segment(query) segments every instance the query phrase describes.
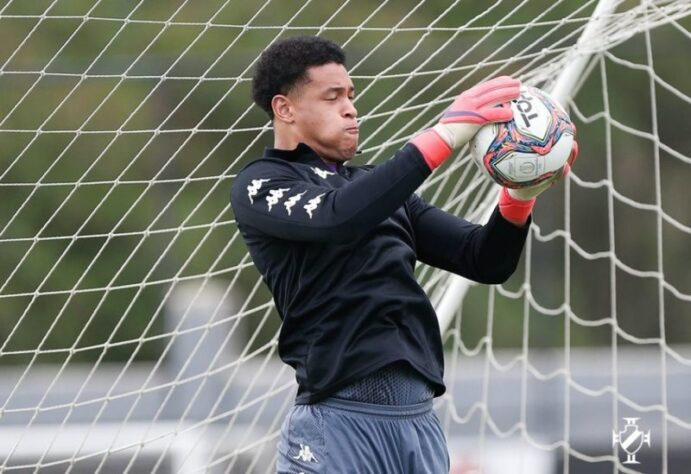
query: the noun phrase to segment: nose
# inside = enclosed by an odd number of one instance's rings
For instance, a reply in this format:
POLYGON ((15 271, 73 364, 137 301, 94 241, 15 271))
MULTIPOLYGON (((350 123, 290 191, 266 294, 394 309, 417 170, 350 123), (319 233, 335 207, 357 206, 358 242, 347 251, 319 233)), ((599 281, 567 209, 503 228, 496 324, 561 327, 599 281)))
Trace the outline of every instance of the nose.
POLYGON ((357 110, 352 100, 353 99, 347 98, 346 100, 346 104, 344 109, 343 114, 346 118, 353 118, 353 119, 357 118, 357 110))

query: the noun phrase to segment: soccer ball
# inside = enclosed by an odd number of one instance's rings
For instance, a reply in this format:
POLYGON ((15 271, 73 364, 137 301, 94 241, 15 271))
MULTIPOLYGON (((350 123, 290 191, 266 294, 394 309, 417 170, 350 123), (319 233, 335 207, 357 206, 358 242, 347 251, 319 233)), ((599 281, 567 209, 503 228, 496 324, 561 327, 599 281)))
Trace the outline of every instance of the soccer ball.
POLYGON ((470 142, 471 155, 476 163, 485 174, 502 186, 512 188, 523 188, 535 185, 552 177, 557 173, 561 173, 570 156, 576 132, 575 127, 564 109, 544 91, 536 88, 522 86, 519 98, 510 103, 514 113, 514 119, 509 122, 488 124, 482 127, 470 142))

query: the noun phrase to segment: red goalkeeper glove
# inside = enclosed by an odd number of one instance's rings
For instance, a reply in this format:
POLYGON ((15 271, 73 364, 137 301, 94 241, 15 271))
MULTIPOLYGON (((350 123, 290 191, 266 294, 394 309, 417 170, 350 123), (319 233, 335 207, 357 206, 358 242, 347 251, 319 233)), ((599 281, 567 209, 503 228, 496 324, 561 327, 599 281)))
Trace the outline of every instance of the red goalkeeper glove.
POLYGON ((413 138, 411 142, 419 149, 430 168, 434 169, 450 156, 453 149, 459 148, 466 144, 477 132, 486 123, 510 121, 513 117, 512 107, 495 107, 519 97, 520 81, 506 76, 501 76, 479 84, 461 93, 455 100, 436 125, 413 138))

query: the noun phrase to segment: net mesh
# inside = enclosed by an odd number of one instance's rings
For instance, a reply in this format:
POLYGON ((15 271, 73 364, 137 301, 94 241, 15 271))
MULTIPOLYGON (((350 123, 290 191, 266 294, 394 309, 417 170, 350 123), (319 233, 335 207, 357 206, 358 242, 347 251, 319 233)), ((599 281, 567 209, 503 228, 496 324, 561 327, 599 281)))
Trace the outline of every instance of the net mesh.
MULTIPOLYGON (((249 98, 252 68, 262 50, 277 39, 295 34, 319 34, 343 44, 357 92, 362 153, 353 164, 381 163, 420 130, 434 123, 458 92, 484 79, 507 73, 548 91, 575 57, 588 60, 573 82, 566 105, 578 127, 581 156, 568 180, 541 196, 520 268, 506 284, 471 287, 445 329, 449 392, 436 403, 447 432, 455 470, 466 473, 480 465, 488 472, 597 472, 672 472, 691 430, 689 407, 691 283, 685 263, 691 260, 687 182, 691 161, 686 126, 691 106, 688 61, 691 6, 685 1, 617 1, 589 40, 578 42, 598 3, 594 1, 346 1, 339 4, 309 0, 240 1, 0 1, 0 90, 0 365, 0 472, 271 472, 280 425, 295 395, 291 371, 276 360, 278 315, 239 235, 227 202, 235 174, 273 141, 270 124, 249 98), (611 433, 624 428, 622 417, 639 417, 641 429, 650 428, 655 446, 642 468, 622 463, 611 433), (507 469, 476 453, 513 447, 530 449, 507 469)), ((494 202, 496 191, 462 151, 426 181, 418 192, 444 210, 478 221, 494 202)), ((454 279, 441 271, 419 264, 416 275, 434 303, 439 304, 454 279)))

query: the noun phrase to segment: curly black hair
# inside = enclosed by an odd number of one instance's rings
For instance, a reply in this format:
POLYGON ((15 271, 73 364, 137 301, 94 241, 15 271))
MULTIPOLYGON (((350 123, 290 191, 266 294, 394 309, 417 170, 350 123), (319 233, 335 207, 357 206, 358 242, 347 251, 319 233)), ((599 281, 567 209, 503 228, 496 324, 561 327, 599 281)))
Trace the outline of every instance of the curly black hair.
POLYGON ((341 47, 332 41, 321 37, 311 36, 295 36, 278 41, 267 48, 261 55, 256 66, 252 83, 252 97, 255 103, 266 112, 272 120, 274 114, 270 103, 276 94, 286 94, 294 87, 307 79, 307 68, 332 63, 345 65, 345 54, 341 47))

